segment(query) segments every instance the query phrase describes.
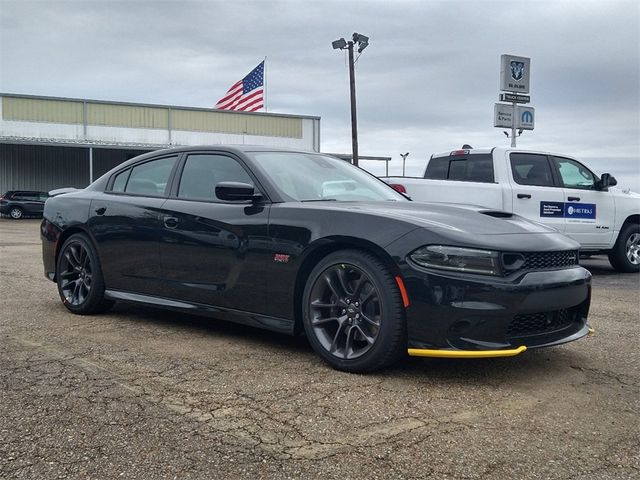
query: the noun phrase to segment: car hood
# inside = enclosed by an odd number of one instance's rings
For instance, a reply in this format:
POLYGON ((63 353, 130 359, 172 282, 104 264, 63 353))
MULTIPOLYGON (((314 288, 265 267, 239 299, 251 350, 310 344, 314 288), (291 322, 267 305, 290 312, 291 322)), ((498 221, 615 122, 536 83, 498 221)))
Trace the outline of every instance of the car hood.
POLYGON ((485 235, 538 234, 546 234, 557 231, 546 226, 506 212, 491 210, 480 206, 436 203, 402 202, 344 202, 329 201, 325 202, 303 203, 309 208, 320 208, 324 210, 344 210, 396 220, 401 220, 419 227, 446 230, 456 234, 485 235))
POLYGON ((616 187, 613 187, 608 190, 615 196, 618 201, 621 199, 631 201, 637 204, 640 200, 640 193, 628 190, 624 190, 616 187))

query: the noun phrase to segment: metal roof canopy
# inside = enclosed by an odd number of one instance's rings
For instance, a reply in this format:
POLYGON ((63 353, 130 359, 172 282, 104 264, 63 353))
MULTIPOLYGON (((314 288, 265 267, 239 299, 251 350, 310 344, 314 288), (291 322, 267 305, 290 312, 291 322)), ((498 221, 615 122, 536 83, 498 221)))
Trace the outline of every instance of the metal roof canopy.
POLYGON ((226 110, 222 110, 213 108, 197 107, 163 104, 156 104, 129 102, 101 100, 71 97, 61 97, 30 95, 0 92, 0 97, 33 99, 38 100, 64 101, 81 102, 110 105, 131 106, 137 107, 164 108, 180 110, 211 112, 226 114, 238 114, 254 116, 272 116, 290 118, 315 119, 319 120, 322 117, 318 116, 263 112, 250 112, 226 110))

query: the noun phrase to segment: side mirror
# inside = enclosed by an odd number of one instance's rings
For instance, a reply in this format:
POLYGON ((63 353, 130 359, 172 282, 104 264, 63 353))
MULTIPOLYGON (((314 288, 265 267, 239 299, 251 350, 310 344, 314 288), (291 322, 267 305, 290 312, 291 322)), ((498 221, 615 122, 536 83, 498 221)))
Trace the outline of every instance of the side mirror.
POLYGON ((256 198, 254 186, 246 183, 236 182, 220 182, 215 187, 215 194, 219 199, 227 201, 242 201, 253 200, 256 198))
POLYGON ((617 185, 617 180, 612 176, 608 173, 603 173, 600 179, 597 183, 597 189, 599 190, 603 190, 607 191, 608 187, 617 185))

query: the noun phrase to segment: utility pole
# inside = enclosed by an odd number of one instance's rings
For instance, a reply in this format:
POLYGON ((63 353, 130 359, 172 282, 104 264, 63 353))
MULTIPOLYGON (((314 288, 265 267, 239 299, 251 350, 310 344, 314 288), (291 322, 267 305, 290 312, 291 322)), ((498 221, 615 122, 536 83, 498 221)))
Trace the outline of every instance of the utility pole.
POLYGON ((347 46, 348 50, 349 62, 350 90, 351 121, 352 145, 352 161, 353 165, 358 166, 359 157, 358 150, 357 125, 356 100, 355 81, 354 56, 353 50, 354 50, 354 41, 348 41, 347 46))

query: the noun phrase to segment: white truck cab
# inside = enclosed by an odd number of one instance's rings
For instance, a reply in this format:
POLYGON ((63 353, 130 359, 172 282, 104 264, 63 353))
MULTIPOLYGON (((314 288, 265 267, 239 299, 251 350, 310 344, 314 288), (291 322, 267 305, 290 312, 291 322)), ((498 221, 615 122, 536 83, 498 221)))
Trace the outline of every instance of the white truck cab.
POLYGON ((516 214, 552 227, 579 242, 583 253, 607 253, 612 266, 621 272, 640 272, 640 195, 615 188, 616 179, 607 173, 598 175, 578 160, 568 155, 547 152, 496 147, 491 149, 465 149, 431 155, 422 177, 382 177, 385 181, 417 201, 471 204, 516 214))

